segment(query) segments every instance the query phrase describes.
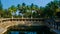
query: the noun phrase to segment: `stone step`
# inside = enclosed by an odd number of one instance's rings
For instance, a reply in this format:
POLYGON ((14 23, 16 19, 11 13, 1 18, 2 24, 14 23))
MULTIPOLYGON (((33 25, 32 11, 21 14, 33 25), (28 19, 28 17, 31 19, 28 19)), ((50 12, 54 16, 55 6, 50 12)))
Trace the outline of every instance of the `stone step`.
POLYGON ((0 28, 0 34, 2 34, 8 30, 4 28, 0 28))

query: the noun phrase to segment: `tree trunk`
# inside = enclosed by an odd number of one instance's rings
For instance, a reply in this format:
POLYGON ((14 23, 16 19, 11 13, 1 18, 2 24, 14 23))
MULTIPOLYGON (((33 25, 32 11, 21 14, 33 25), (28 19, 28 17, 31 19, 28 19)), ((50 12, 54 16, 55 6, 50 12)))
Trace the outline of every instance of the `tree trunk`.
POLYGON ((33 18, 32 15, 32 10, 31 13, 31 18, 33 18))
POLYGON ((23 19, 23 14, 22 17, 23 19))

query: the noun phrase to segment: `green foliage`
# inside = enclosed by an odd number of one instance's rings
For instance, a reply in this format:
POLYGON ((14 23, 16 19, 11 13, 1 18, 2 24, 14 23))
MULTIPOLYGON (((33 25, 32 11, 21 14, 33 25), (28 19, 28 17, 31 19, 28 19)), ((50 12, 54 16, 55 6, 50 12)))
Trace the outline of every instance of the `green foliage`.
POLYGON ((17 9, 13 4, 12 6, 8 8, 8 9, 11 14, 13 19, 13 14, 15 14, 17 10, 17 9))
POLYGON ((46 17, 53 18, 51 17, 55 16, 56 12, 56 8, 57 9, 59 4, 57 4, 59 3, 54 1, 49 3, 48 3, 46 7, 45 6, 45 11, 46 17))
POLYGON ((59 9, 60 5, 59 6, 60 2, 59 4, 60 1, 56 0, 54 1, 52 1, 49 3, 44 7, 40 6, 39 8, 38 6, 33 4, 33 3, 30 5, 26 5, 25 3, 19 4, 16 6, 13 5, 7 9, 3 9, 2 7, 1 0, 0 3, 0 17, 4 17, 5 18, 9 17, 10 18, 12 16, 16 18, 20 18, 18 17, 22 18, 20 17, 28 18, 32 18, 30 17, 37 18, 42 18, 40 17, 45 18, 50 18, 55 17, 57 12, 60 12, 60 7, 59 9), (18 13, 19 13, 17 16, 16 12, 19 11, 18 13), (13 16, 13 14, 14 14, 14 15, 13 16))
POLYGON ((0 1, 0 10, 4 9, 2 7, 2 5, 1 0, 0 1))
POLYGON ((16 12, 17 9, 16 8, 13 4, 10 8, 7 9, 11 12, 16 12))

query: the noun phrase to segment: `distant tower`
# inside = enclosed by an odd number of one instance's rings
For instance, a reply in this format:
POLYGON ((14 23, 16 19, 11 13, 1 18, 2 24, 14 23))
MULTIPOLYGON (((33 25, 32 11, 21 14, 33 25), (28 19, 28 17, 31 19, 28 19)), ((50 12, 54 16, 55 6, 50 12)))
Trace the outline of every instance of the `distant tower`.
POLYGON ((0 1, 0 10, 2 10, 2 5, 1 0, 0 1))

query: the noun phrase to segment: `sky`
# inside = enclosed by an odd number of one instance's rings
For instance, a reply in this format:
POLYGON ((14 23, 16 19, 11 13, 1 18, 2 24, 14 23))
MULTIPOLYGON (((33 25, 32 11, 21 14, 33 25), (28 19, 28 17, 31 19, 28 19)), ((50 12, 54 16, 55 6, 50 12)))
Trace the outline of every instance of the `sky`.
POLYGON ((16 5, 24 3, 27 5, 31 5, 31 3, 32 3, 39 6, 44 6, 42 7, 47 6, 45 5, 52 1, 54 0, 1 0, 2 4, 3 4, 3 8, 6 9, 12 5, 18 6, 16 5))

